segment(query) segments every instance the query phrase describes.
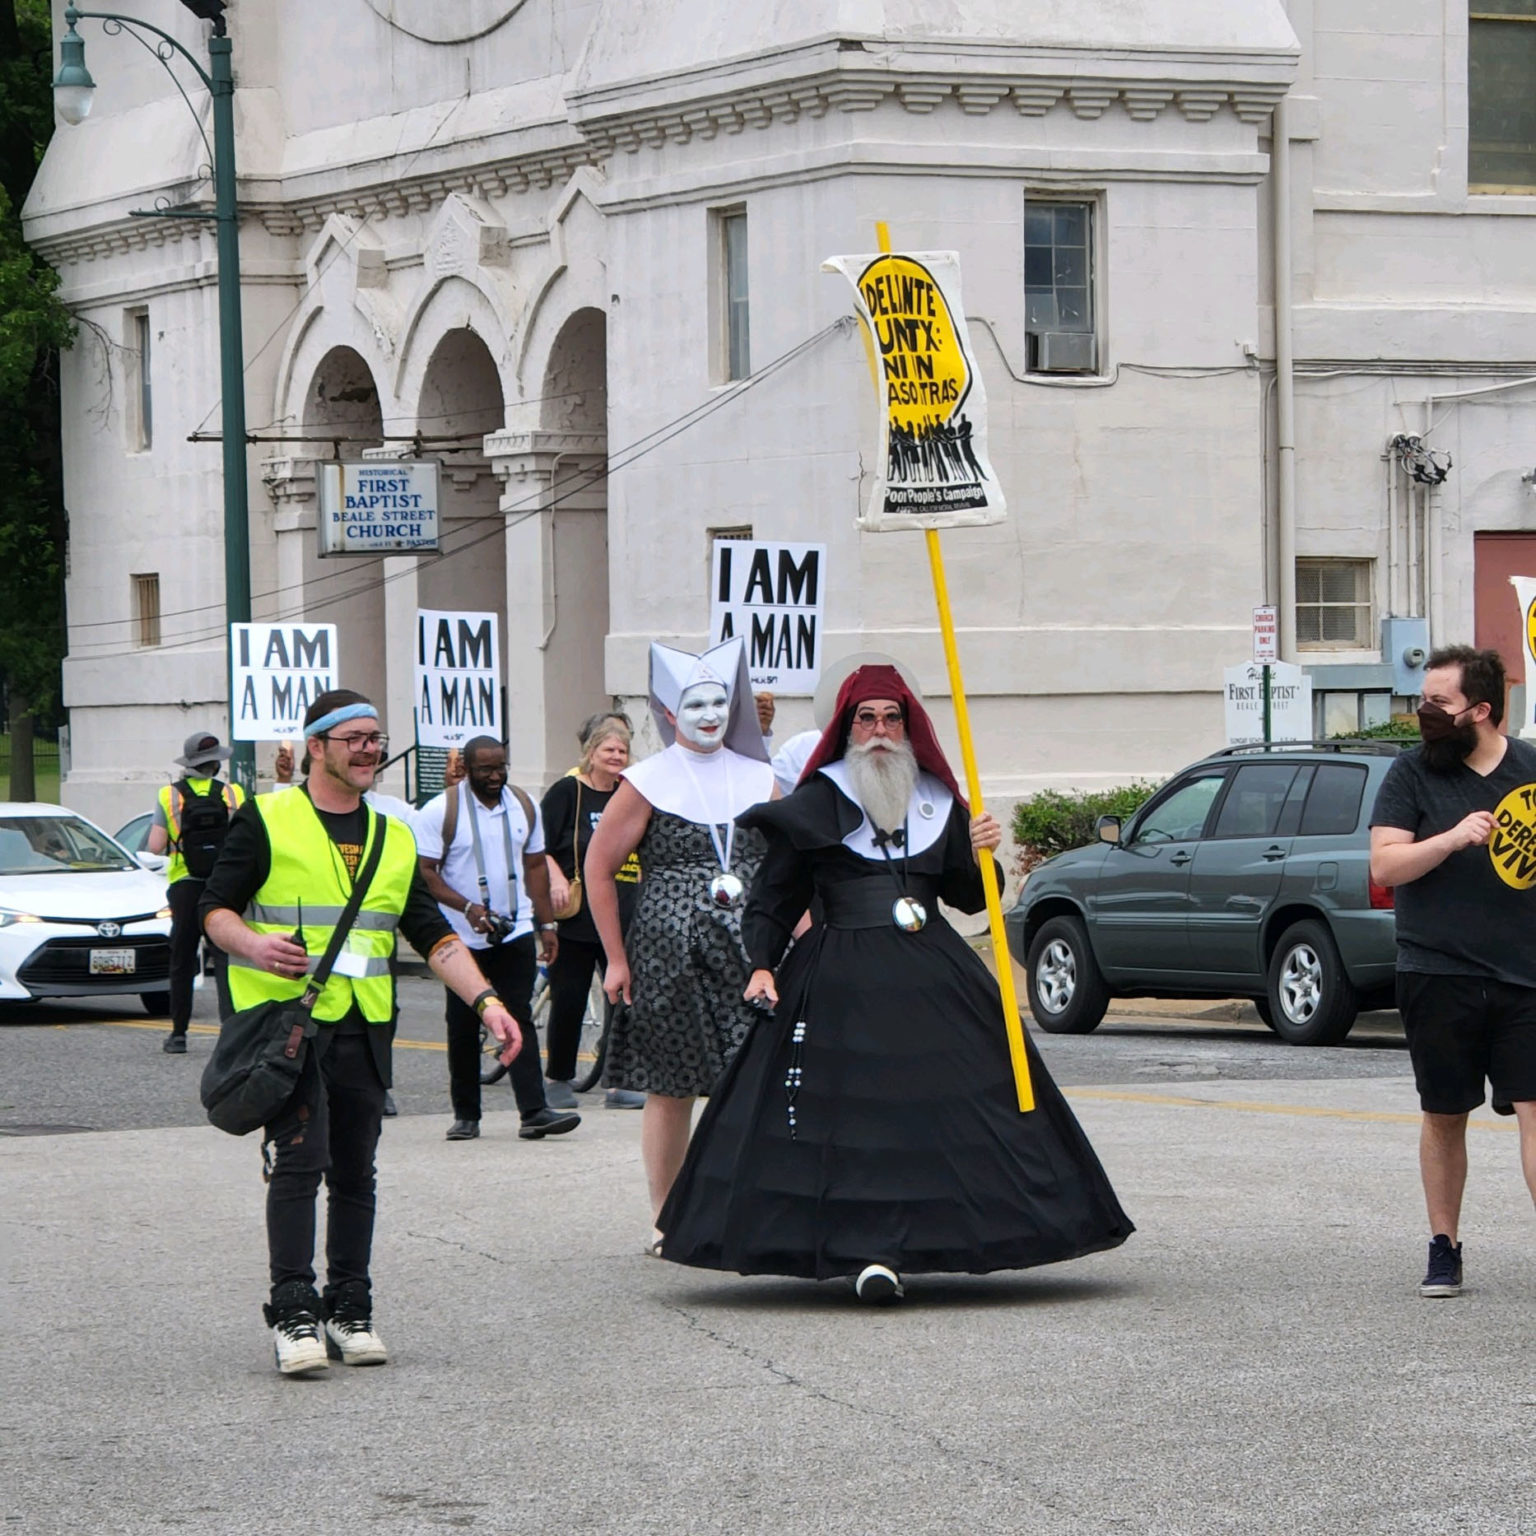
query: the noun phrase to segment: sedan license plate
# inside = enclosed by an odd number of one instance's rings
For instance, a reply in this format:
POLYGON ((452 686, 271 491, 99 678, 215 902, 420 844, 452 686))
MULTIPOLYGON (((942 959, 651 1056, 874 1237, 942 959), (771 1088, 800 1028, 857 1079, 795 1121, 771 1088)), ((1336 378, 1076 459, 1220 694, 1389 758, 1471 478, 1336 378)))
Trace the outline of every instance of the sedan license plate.
POLYGON ((89 954, 89 974, 94 975, 110 975, 133 974, 136 969, 136 951, 130 947, 125 949, 92 949, 89 954))

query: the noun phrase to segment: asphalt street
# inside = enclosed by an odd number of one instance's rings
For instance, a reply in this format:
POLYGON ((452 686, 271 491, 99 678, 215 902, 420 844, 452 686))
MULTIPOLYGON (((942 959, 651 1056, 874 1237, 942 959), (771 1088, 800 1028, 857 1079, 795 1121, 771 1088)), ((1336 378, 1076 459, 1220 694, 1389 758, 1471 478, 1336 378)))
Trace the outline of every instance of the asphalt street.
POLYGON ((397 1066, 401 1116, 384 1133, 376 1285, 390 1365, 303 1383, 277 1378, 259 1313, 264 1266, 257 1148, 204 1125, 194 1089, 208 1034, 181 1060, 160 1055, 162 1026, 134 1008, 8 1010, 0 1018, 0 1255, 6 1346, 0 1358, 0 1512, 7 1530, 33 1532, 414 1532, 923 1533, 1536 1532, 1528 1488, 1536 1419, 1531 1327, 1536 1231, 1509 1121, 1474 1120, 1465 1295, 1453 1302, 1418 1299, 1424 1237, 1415 1162, 1416 1116, 1401 1038, 1390 1015, 1367 1020, 1344 1047, 1306 1052, 1284 1046, 1232 1006, 1184 1020, 1160 1009, 1113 1016, 1089 1038, 1037 1037, 1140 1230, 1118 1251, 1043 1270, 986 1277, 917 1277, 896 1309, 861 1309, 843 1284, 742 1279, 684 1270, 641 1256, 645 1214, 636 1114, 598 1108, 567 1139, 519 1143, 505 1088, 491 1089, 483 1138, 451 1145, 436 987, 408 981, 397 1066))

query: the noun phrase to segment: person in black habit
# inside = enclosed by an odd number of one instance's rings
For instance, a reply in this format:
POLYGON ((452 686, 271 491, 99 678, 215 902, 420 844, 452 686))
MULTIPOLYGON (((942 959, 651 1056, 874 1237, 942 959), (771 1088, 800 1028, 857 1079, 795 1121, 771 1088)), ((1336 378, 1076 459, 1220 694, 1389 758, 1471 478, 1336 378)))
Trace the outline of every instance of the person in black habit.
POLYGON ((900 1297, 905 1274, 1026 1268, 1113 1248, 1134 1231, 1077 1121, 1030 1043, 1035 1109, 1020 1113, 996 983, 968 943, 939 915, 939 900, 968 913, 985 906, 978 858, 999 846, 1002 831, 991 815, 970 816, 918 696, 895 665, 860 666, 842 683, 831 722, 792 795, 740 814, 737 825, 764 833, 768 849, 749 892, 741 929, 752 970, 745 996, 776 1009, 757 1022, 711 1098, 659 1221, 661 1257, 681 1264, 740 1273, 854 1279, 857 1295, 870 1302, 900 1297), (790 947, 793 933, 809 908, 815 921, 790 947))

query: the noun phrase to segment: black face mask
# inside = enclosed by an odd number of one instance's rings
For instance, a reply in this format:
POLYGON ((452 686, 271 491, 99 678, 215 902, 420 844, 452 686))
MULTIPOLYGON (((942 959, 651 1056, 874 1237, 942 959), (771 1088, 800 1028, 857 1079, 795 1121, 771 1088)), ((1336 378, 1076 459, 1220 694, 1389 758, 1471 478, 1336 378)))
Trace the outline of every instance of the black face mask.
POLYGON ((1448 772, 1465 762, 1478 743, 1475 723, 1458 724, 1456 715, 1433 703, 1423 703, 1417 711, 1425 764, 1433 772, 1448 772))

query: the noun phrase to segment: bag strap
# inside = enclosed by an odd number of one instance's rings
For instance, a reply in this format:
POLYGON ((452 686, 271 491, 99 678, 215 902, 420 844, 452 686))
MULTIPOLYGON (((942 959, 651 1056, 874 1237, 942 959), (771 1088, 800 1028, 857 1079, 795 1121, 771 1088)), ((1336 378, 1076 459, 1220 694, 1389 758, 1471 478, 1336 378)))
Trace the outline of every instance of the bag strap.
POLYGON ((456 784, 447 788, 442 828, 443 861, 446 861, 456 834, 458 821, 460 786, 456 784))
POLYGON ((579 855, 579 836, 581 809, 581 796, 582 782, 579 775, 576 779, 576 806, 573 824, 572 846, 573 856, 573 879, 579 880, 581 876, 581 861, 579 855))
POLYGON ((307 1011, 313 1008, 328 980, 335 962, 354 922, 381 860, 386 834, 386 818, 362 802, 367 814, 365 844, 372 837, 371 845, 354 881, 350 896, 334 929, 323 957, 311 976, 309 985, 299 1002, 307 1011))

